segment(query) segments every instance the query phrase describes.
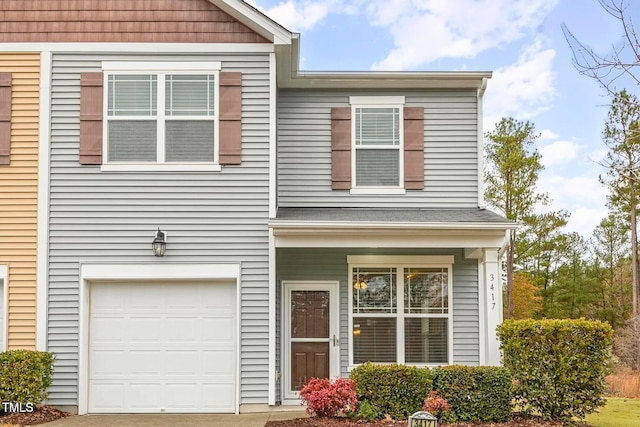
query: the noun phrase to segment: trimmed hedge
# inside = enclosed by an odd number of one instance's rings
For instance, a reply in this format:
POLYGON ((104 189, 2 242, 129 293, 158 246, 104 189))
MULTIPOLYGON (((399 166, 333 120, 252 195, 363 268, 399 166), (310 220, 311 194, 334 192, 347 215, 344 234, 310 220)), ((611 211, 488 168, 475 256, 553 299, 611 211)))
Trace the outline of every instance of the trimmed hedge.
POLYGON ((24 350, 11 350, 0 354, 0 389, 0 401, 26 404, 28 403, 39 404, 45 400, 48 395, 47 390, 51 383, 53 371, 53 364, 55 357, 53 353, 24 350))
POLYGON ((574 417, 583 418, 605 404, 603 396, 608 363, 610 356, 613 331, 609 324, 598 321, 589 321, 584 319, 546 320, 529 320, 507 320, 498 327, 505 367, 509 368, 515 380, 514 393, 517 401, 526 411, 537 411, 546 419, 567 421, 574 417))
POLYGON ((373 406, 373 410, 384 414, 388 414, 393 418, 399 420, 407 419, 410 415, 421 410, 424 400, 432 388, 432 379, 430 370, 410 366, 394 364, 390 365, 377 365, 367 362, 351 371, 350 377, 355 383, 357 396, 359 401, 367 400, 373 406))
POLYGON ((511 419, 512 405, 512 378, 508 368, 484 366, 469 366, 451 365, 432 369, 433 387, 442 397, 446 399, 450 407, 450 411, 446 418, 448 422, 467 421, 502 422, 511 419))

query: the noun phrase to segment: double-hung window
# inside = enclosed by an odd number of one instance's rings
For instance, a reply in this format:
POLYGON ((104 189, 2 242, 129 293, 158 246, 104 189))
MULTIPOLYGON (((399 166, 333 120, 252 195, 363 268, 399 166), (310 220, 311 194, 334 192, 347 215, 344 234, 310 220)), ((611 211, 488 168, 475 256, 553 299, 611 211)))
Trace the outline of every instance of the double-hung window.
POLYGON ((106 103, 105 149, 107 164, 131 164, 169 166, 176 165, 214 165, 218 163, 218 95, 219 63, 188 63, 174 64, 152 63, 107 63, 102 65, 105 71, 105 95, 106 103))
POLYGON ((452 280, 451 271, 453 257, 385 257, 349 256, 351 277, 350 300, 350 321, 352 337, 350 348, 350 362, 352 366, 369 361, 376 363, 403 363, 417 365, 437 365, 448 364, 451 360, 451 315, 449 298, 452 280))
POLYGON ((353 189, 360 189, 381 190, 388 189, 403 189, 403 115, 404 97, 397 96, 369 97, 354 97, 349 98, 352 108, 352 132, 353 150, 352 163, 353 189))

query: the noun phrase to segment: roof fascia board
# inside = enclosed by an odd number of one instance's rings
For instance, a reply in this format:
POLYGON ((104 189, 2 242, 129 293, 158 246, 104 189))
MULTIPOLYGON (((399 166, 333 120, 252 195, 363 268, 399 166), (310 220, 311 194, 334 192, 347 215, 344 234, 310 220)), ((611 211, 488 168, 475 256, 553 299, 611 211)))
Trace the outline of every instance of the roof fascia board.
POLYGON ((313 232, 332 231, 349 229, 368 230, 438 230, 447 231, 458 230, 469 231, 473 230, 482 231, 504 231, 518 228, 518 224, 514 223, 489 223, 485 222, 473 223, 415 222, 382 223, 366 222, 349 222, 343 221, 339 222, 321 221, 312 222, 302 221, 288 221, 276 220, 269 222, 269 227, 274 229, 275 232, 288 230, 292 231, 297 230, 313 230, 313 232))
POLYGON ((277 45, 283 45, 291 44, 292 33, 282 26, 268 17, 257 9, 243 1, 239 0, 207 0, 242 23, 263 37, 271 41, 277 45))
POLYGON ((348 72, 325 72, 299 71, 299 34, 293 32, 291 45, 287 46, 280 46, 275 49, 278 60, 278 87, 284 89, 290 88, 301 89, 438 89, 482 89, 488 79, 492 77, 492 72, 488 71, 412 72, 382 72, 370 71, 348 72))
POLYGON ((476 248, 499 247, 504 244, 505 235, 501 233, 454 233, 412 232, 400 233, 396 232, 366 233, 359 232, 349 233, 334 230, 330 233, 319 233, 308 230, 304 233, 290 234, 280 234, 274 231, 275 246, 279 248, 288 247, 324 247, 329 248, 333 247, 366 248, 395 248, 399 247, 410 248, 476 248))

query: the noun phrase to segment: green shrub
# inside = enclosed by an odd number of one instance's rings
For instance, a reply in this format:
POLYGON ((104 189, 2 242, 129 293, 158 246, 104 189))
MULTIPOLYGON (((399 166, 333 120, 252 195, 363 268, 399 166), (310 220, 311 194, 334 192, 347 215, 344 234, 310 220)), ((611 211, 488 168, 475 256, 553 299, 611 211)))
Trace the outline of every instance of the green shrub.
POLYGON ((499 326, 498 331, 505 366, 510 369, 515 381, 514 390, 516 401, 527 411, 537 411, 546 419, 567 421, 573 417, 584 418, 586 414, 592 413, 605 404, 603 396, 608 362, 610 355, 613 331, 609 324, 598 321, 589 321, 584 319, 568 320, 507 320, 499 326))
POLYGON ((388 414, 393 418, 399 420, 405 419, 412 414, 421 410, 424 400, 431 390, 432 382, 430 369, 395 364, 389 365, 376 365, 368 362, 359 366, 352 371, 350 377, 355 383, 359 401, 367 400, 383 414, 388 414))
POLYGON ((383 417, 384 414, 382 414, 379 408, 372 404, 368 400, 364 400, 359 402, 356 412, 350 412, 348 416, 352 419, 361 421, 366 422, 372 422, 383 417))
POLYGON ((512 410, 512 378, 508 369, 501 367, 479 366, 467 366, 453 365, 432 369, 433 387, 448 402, 450 410, 446 421, 471 421, 502 422, 510 419, 512 410))
POLYGON ((52 353, 26 350, 11 350, 0 354, 0 389, 0 401, 20 403, 25 404, 29 403, 38 404, 44 401, 48 397, 47 390, 51 383, 53 371, 53 363, 55 358, 52 353))

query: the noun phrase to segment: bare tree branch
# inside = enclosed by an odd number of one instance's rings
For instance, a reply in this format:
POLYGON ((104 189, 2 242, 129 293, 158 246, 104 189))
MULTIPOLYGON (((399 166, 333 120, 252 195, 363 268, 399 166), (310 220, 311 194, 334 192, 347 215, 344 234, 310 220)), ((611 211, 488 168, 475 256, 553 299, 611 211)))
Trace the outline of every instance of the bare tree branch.
POLYGON ((623 78, 627 78, 636 85, 640 85, 640 42, 633 21, 629 16, 627 0, 598 0, 601 6, 606 13, 621 23, 623 34, 618 44, 612 45, 610 52, 605 54, 601 54, 579 40, 564 23, 561 28, 573 55, 572 62, 579 73, 595 80, 611 95, 618 91, 617 85, 623 78))

